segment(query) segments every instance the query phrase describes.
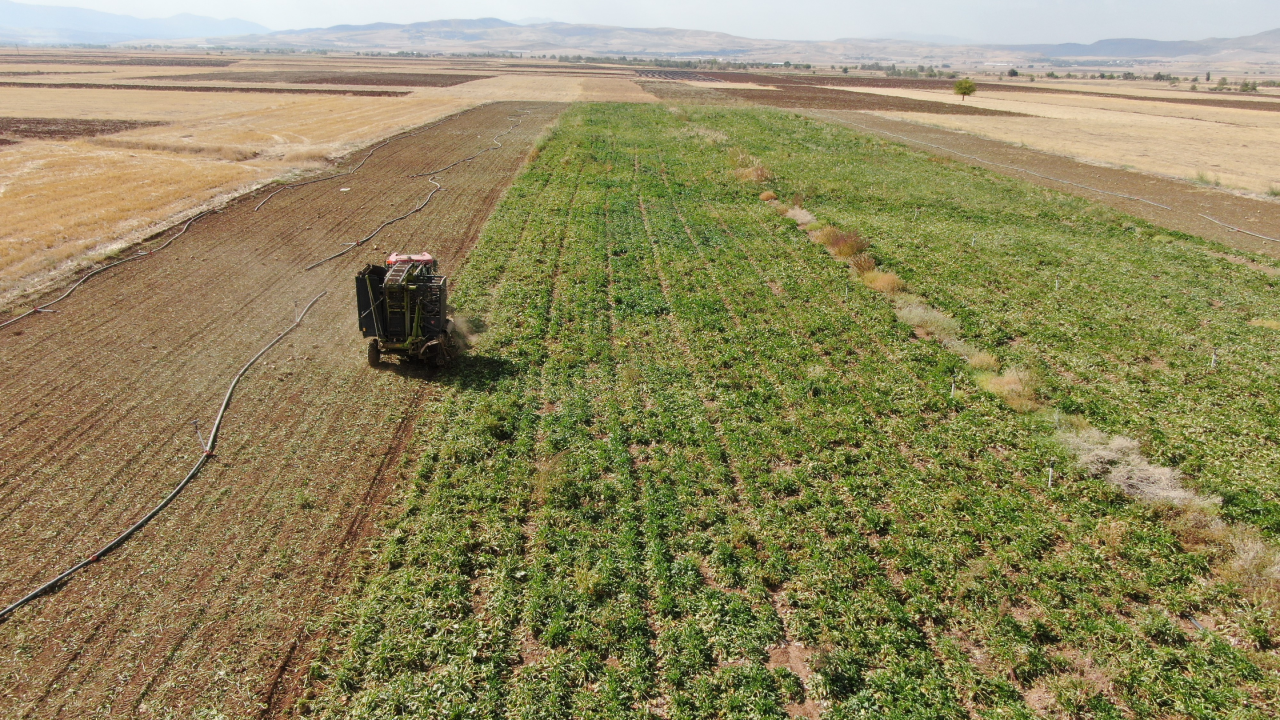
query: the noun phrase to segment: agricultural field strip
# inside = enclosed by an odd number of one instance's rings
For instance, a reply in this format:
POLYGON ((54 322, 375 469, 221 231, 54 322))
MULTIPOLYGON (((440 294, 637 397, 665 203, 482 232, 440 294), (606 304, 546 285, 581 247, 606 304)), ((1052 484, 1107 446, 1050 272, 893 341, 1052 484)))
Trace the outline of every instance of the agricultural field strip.
POLYGON ((303 269, 308 271, 328 262, 338 258, 371 241, 389 227, 418 213, 425 209, 437 192, 445 188, 439 181, 439 176, 458 166, 472 161, 484 154, 502 148, 501 138, 515 131, 526 118, 541 108, 518 110, 516 115, 509 116, 507 120, 513 123, 507 128, 497 133, 491 140, 491 145, 471 155, 435 169, 410 175, 410 179, 425 177, 435 187, 423 197, 422 202, 403 214, 392 218, 382 223, 370 234, 359 240, 349 243, 347 248, 325 258, 318 260, 303 269), (518 113, 524 113, 523 117, 518 113))
POLYGON ((1144 198, 1106 190, 1046 175, 1027 169, 968 154, 957 150, 916 138, 909 137, 880 128, 871 127, 843 117, 835 117, 813 110, 808 110, 807 114, 831 122, 847 126, 853 126, 871 133, 892 137, 912 144, 921 145, 985 164, 1010 170, 1046 180, 1076 187, 1101 194, 1139 202, 1177 214, 1193 214, 1234 232, 1239 232, 1259 239, 1280 243, 1280 239, 1272 237, 1229 224, 1203 213, 1196 213, 1167 206, 1144 198))
MULTIPOLYGON (((978 82, 978 92, 1016 92, 1032 94, 1051 94, 1089 96, 1105 98, 1255 110, 1276 112, 1280 111, 1280 103, 1264 99, 1244 99, 1165 96, 1142 94, 1109 93, 1062 88, 1033 86, 1005 83, 978 82)), ((892 78, 806 78, 802 76, 794 78, 732 73, 708 73, 713 76, 729 82, 749 82, 780 87, 803 85, 821 87, 893 89, 905 89, 951 91, 955 81, 939 81, 892 78)))
MULTIPOLYGON (((873 212, 878 203, 917 202, 921 220, 888 219, 882 231, 894 239, 894 249, 908 252, 912 269, 904 278, 924 277, 923 294, 950 312, 984 325, 982 336, 1011 332, 1030 341, 1030 347, 1010 348, 1033 367, 1043 359, 1067 370, 1067 374, 1052 373, 1056 393, 1086 395, 1095 404, 1089 418, 1116 432, 1136 432, 1141 439, 1154 444, 1157 457, 1181 466, 1201 491, 1226 496, 1229 518, 1254 522, 1271 534, 1280 530, 1280 487, 1273 481, 1280 458, 1273 432, 1275 370, 1265 328, 1247 327, 1246 320, 1280 318, 1270 281, 1218 258, 1201 256, 1196 249, 1221 250, 1214 244, 1177 233, 1162 235, 1160 229, 1137 221, 1108 225, 1087 214, 1078 200, 1056 198, 1041 212, 1059 222, 1040 221, 1055 243, 1046 247, 1001 219, 969 221, 958 203, 990 207, 1013 217, 1026 213, 987 193, 960 193, 950 172, 942 176, 949 181, 915 191, 907 188, 906 162, 880 177, 857 205, 873 212), (941 256, 924 263, 935 245, 977 263, 992 285, 979 289, 974 268, 962 268, 941 256), (1024 269, 1021 250, 1050 264, 1039 270, 1024 269), (1000 316, 1003 332, 973 307, 1000 316), (1128 335, 1135 322, 1146 327, 1146 338, 1128 335), (1012 272, 1029 284, 1019 287, 1002 278, 1012 272), (1101 236, 1085 237, 1074 227, 1085 227, 1101 236), (945 289, 937 284, 940 276, 951 278, 945 289), (1188 321, 1206 314, 1205 325, 1188 321), (1054 297, 1069 297, 1073 303, 1058 303, 1054 297), (1101 317, 1119 324, 1103 327, 1101 317), (925 232, 929 240, 910 237, 925 232)), ((849 183, 869 182, 854 163, 831 163, 827 169, 849 183)), ((835 219, 854 221, 847 208, 831 209, 835 219)), ((1018 189, 1029 205, 1042 199, 1018 189)))
POLYGON ((206 211, 195 214, 185 222, 181 230, 157 247, 143 251, 139 250, 133 255, 117 261, 111 262, 90 271, 82 276, 63 293, 50 301, 36 306, 25 313, 19 314, 8 320, 0 323, 0 329, 4 328, 34 314, 45 312, 50 312, 49 308, 67 298, 83 285, 89 279, 114 267, 145 258, 156 252, 163 250, 187 232, 191 224, 210 212, 206 211))
POLYGON ((100 561, 142 529, 180 495, 187 485, 197 477, 216 449, 220 428, 236 387, 247 372, 258 360, 301 324, 302 320, 314 305, 327 291, 310 300, 295 317, 295 321, 251 358, 233 378, 216 415, 207 440, 200 438, 202 453, 194 466, 175 488, 151 510, 101 549, 13 603, 0 610, 0 622, 21 607, 58 587, 76 573, 93 563, 100 561))
POLYGON ((843 124, 853 125, 867 131, 888 135, 907 142, 934 148, 956 155, 994 166, 1012 170, 1051 181, 1084 189, 1101 194, 1115 196, 1148 204, 1169 211, 1174 210, 1165 205, 1142 198, 1100 189, 1070 181, 1052 177, 1021 168, 966 154, 949 148, 885 131, 878 131, 874 129, 847 119, 835 118, 815 111, 813 114, 826 120, 843 124))
MULTIPOLYGON (((1240 702, 1260 678, 1244 655, 1210 635, 1171 645, 1147 640, 1184 607, 1215 608, 1194 580, 1204 565, 1179 551, 1159 522, 1103 484, 1069 475, 1051 491, 1038 479, 1049 464, 1067 460, 1034 428, 970 386, 954 401, 946 393, 961 363, 931 344, 909 341, 884 301, 850 281, 845 270, 743 191, 703 171, 728 164, 722 153, 665 135, 674 122, 661 111, 599 106, 575 111, 505 202, 473 254, 468 271, 525 257, 556 282, 546 298, 506 282, 491 294, 461 275, 459 305, 486 311, 490 329, 475 354, 489 367, 468 372, 453 405, 404 518, 381 549, 386 567, 340 617, 349 643, 343 655, 323 664, 319 716, 369 717, 389 708, 446 716, 454 707, 514 715, 635 714, 640 706, 696 717, 752 700, 766 717, 805 697, 794 675, 768 667, 768 647, 799 641, 814 649, 809 693, 829 704, 961 716, 970 710, 1023 709, 1023 693, 1052 682, 1066 698, 1079 664, 1096 662, 1113 680, 1080 698, 1102 709, 1117 704, 1144 718, 1169 701, 1218 708, 1240 702), (548 202, 567 226, 555 260, 545 257, 543 225, 548 202), (1196 668, 1189 683, 1143 672, 1161 657, 1196 668), (760 279, 760 258, 774 258, 778 296, 760 279), (1110 544, 1095 537, 1117 522, 1126 529, 1110 544), (709 202, 735 235, 718 235, 719 220, 703 211, 709 202), (654 158, 665 157, 671 190, 654 158)), ((752 113, 720 113, 707 122, 732 136, 750 135, 752 113)), ((790 125, 768 113, 770 137, 790 125)))
POLYGON ((0 87, 52 89, 96 89, 189 92, 294 94, 315 95, 339 95, 373 97, 400 97, 409 95, 411 91, 332 89, 308 88, 288 88, 245 86, 214 86, 210 85, 192 86, 133 84, 115 83, 45 83, 0 81, 0 87))
MULTIPOLYGON (((197 624, 187 625, 189 632, 165 633, 163 640, 157 637, 157 641, 154 645, 155 650, 147 653, 156 656, 144 661, 146 670, 140 675, 133 675, 140 679, 150 678, 143 684, 129 683, 129 687, 127 692, 132 693, 136 692, 138 697, 145 697, 147 693, 152 693, 157 692, 161 693, 161 697, 169 697, 171 702, 178 699, 173 697, 173 693, 176 692, 180 694, 192 691, 184 691, 183 687, 174 687, 172 678, 166 679, 164 684, 159 686, 156 692, 146 688, 154 687, 154 683, 161 679, 165 679, 168 672, 164 668, 170 666, 170 661, 166 660, 162 662, 154 662, 160 660, 167 656, 176 659, 181 659, 185 662, 191 661, 192 642, 195 642, 196 635, 192 634, 196 628, 200 629, 200 635, 216 634, 220 625, 225 625, 225 623, 209 623, 209 621, 203 620, 197 624), (163 651, 156 655, 154 651, 163 651)), ((89 685, 84 684, 84 676, 87 670, 82 667, 77 667, 77 662, 74 658, 68 662, 62 659, 55 659, 55 657, 49 656, 42 662, 41 666, 51 670, 59 669, 54 678, 49 679, 50 684, 45 685, 45 690, 41 697, 64 697, 65 702, 64 691, 54 691, 54 687, 69 688, 76 689, 78 696, 84 698, 83 702, 93 697, 101 697, 100 692, 102 688, 93 688, 89 685)), ((80 633, 76 632, 68 633, 63 630, 60 637, 64 639, 59 644, 68 644, 73 647, 81 647, 86 654, 84 657, 101 657, 103 648, 98 646, 103 643, 95 643, 92 638, 99 637, 100 633, 95 630, 86 638, 79 637, 80 633), (92 656, 87 654, 92 652, 92 656)), ((125 566, 133 564, 133 557, 147 553, 155 556, 157 552, 161 553, 159 557, 152 557, 151 561, 158 561, 164 565, 171 565, 174 563, 165 557, 165 553, 173 549, 168 547, 173 545, 173 538, 164 540, 165 547, 148 548, 145 550, 139 547, 130 546, 123 551, 120 560, 125 566)), ((255 588, 257 587, 255 580, 242 574, 242 571, 235 571, 229 579, 239 577, 236 584, 240 586, 235 589, 229 597, 234 597, 241 598, 238 602, 244 603, 251 602, 258 594, 255 588)), ((77 596, 82 596, 88 592, 92 593, 96 589, 90 586, 93 584, 101 584, 102 580, 110 580, 109 576, 102 578, 96 578, 94 583, 84 585, 80 584, 74 584, 64 590, 66 600, 73 603, 77 603, 77 596)), ((115 631, 109 629, 121 620, 128 620, 125 616, 121 616, 114 611, 96 614, 99 619, 95 620, 95 624, 101 628, 108 628, 108 633, 101 637, 109 637, 115 631)), ((258 455, 260 451, 265 450, 265 448, 258 448, 244 455, 242 444, 238 442, 227 448, 229 449, 222 454, 231 457, 236 457, 237 460, 252 462, 252 457, 258 455)), ((166 527, 160 530, 156 530, 160 537, 168 537, 173 529, 170 525, 173 525, 174 521, 181 523, 184 521, 190 521, 188 508, 177 513, 183 518, 174 518, 167 520, 161 519, 166 527)), ((15 693, 22 692, 22 697, 32 698, 28 694, 31 689, 32 682, 36 682, 36 674, 29 673, 28 669, 29 680, 25 680, 21 685, 14 685, 15 689, 15 693), (19 692, 17 688, 22 688, 19 692)), ((84 441, 93 442, 93 436, 100 436, 106 428, 102 428, 100 424, 96 429, 89 424, 85 432, 81 434, 84 441)), ((184 570, 177 568, 173 568, 168 571, 169 582, 180 583, 184 582, 183 576, 188 574, 184 570)), ((125 675, 132 675, 134 670, 129 670, 127 665, 122 665, 118 660, 105 665, 98 664, 94 666, 109 666, 113 667, 121 673, 125 675)), ((191 394, 191 387, 182 387, 183 379, 177 379, 178 387, 169 387, 170 391, 179 393, 179 396, 191 394)), ((326 432, 316 437, 317 441, 322 437, 334 437, 335 433, 339 434, 343 432, 342 427, 343 423, 339 419, 338 424, 338 428, 331 428, 326 432)), ((201 643, 201 647, 208 647, 212 653, 212 648, 218 647, 217 643, 221 640, 217 637, 206 637, 201 643)), ((191 342, 201 337, 209 337, 209 333, 200 331, 200 329, 193 329, 193 336, 188 338, 186 345, 191 345, 191 342)), ((45 616, 50 619, 49 616, 54 615, 60 615, 55 606, 50 606, 40 610, 40 615, 45 616)), ((451 255, 447 249, 442 254, 445 263, 452 263, 462 258, 462 255, 451 255)), ((238 419, 233 414, 232 424, 237 426, 235 434, 240 434, 244 432, 244 428, 241 427, 242 421, 238 419)), ((205 610, 201 610, 196 616, 189 615, 186 611, 186 603, 178 603, 183 610, 178 610, 185 616, 192 616, 192 618, 204 614, 205 610)), ((453 232, 453 228, 448 226, 456 223, 444 223, 438 228, 448 234, 453 232)), ((465 142, 467 137, 473 138, 470 142, 474 142, 474 132, 469 135, 463 131, 463 137, 457 138, 457 142, 465 142)), ((289 637, 297 637, 293 633, 299 632, 292 625, 285 635, 285 640, 289 637)), ((95 483, 95 493, 102 494, 102 485, 110 486, 110 483, 95 483)), ((165 388, 174 385, 163 378, 155 378, 156 382, 160 382, 165 388)), ((128 400, 129 395, 122 395, 125 405, 132 404, 136 405, 138 400, 128 400)), ((325 308, 324 314, 330 317, 325 319, 332 323, 332 314, 334 309, 325 308)), ((249 528, 243 527, 243 523, 238 523, 239 532, 257 532, 249 528)), ((145 454, 146 450, 146 443, 142 443, 138 447, 137 454, 145 454)), ((209 498, 196 498, 197 506, 209 502, 209 498)), ((211 580, 223 588, 227 588, 228 583, 221 580, 211 580)), ((107 283, 99 289, 99 293, 109 290, 112 283, 107 283)), ((268 226, 275 223, 268 219, 267 225, 262 225, 261 230, 268 233, 268 226)), ((195 686, 199 688, 204 688, 204 692, 209 692, 209 687, 203 682, 195 686)), ((503 157, 503 163, 509 163, 511 152, 507 152, 503 157)), ((245 513, 252 515, 255 510, 250 507, 250 509, 242 509, 241 515, 245 513)), ((37 634, 30 638, 28 642, 40 642, 40 638, 37 634)), ((353 457, 361 457, 366 455, 364 451, 353 452, 353 457)), ((258 296, 256 300, 251 297, 250 301, 252 305, 256 305, 258 301, 265 300, 258 296)), ((290 426, 295 428, 300 432, 305 425, 299 424, 294 424, 290 426)), ((321 562, 320 566, 321 570, 330 567, 325 562, 321 562)), ((218 474, 223 474, 223 464, 219 463, 218 470, 218 474)), ((14 623, 5 624, 11 632, 15 627, 14 623)), ((468 220, 467 224, 479 224, 479 220, 468 220)), ((346 318, 346 310, 344 310, 338 315, 342 318, 346 318)), ((237 547, 234 541, 228 541, 229 547, 237 547)), ((221 616, 221 610, 214 610, 214 616, 221 616)), ((460 196, 464 199, 469 196, 467 192, 462 192, 460 196)), ((449 205, 449 209, 458 210, 452 206, 457 204, 452 201, 449 205)), ((348 422, 346 430, 356 426, 348 422)), ((348 213, 344 213, 341 217, 348 218, 352 215, 348 213)), ((211 481, 213 485, 219 484, 217 478, 211 481)), ((139 626, 146 625, 146 618, 139 618, 144 622, 139 626)), ((128 513, 128 507, 122 509, 115 510, 117 512, 121 510, 128 513)), ((253 396, 246 399, 252 405, 253 396)), ((252 633, 248 633, 246 639, 252 639, 252 633)), ((343 273, 339 273, 340 277, 348 277, 348 275, 343 273)), ((292 404, 285 404, 278 407, 287 407, 292 406, 292 404)), ((207 251, 216 253, 216 249, 206 249, 207 251)), ((292 255, 297 255, 297 251, 292 251, 288 253, 292 255)), ((330 588, 330 593, 337 591, 337 588, 330 588)), ((137 608, 128 612, 141 612, 137 608)), ((274 369, 275 361, 271 361, 272 368, 268 369, 274 369)), ((82 374, 71 374, 75 377, 81 377, 82 374)), ((122 392, 127 392, 127 387, 122 387, 122 392)), ((219 532, 215 532, 215 537, 224 533, 219 532)), ((196 597, 202 597, 202 593, 196 593, 196 597)), ((248 646, 243 650, 251 650, 252 646, 248 646)), ((166 311, 165 314, 172 315, 172 311, 166 311)), ((309 206, 315 207, 314 202, 310 202, 309 206)), ((187 255, 187 252, 179 252, 178 254, 187 255)), ((479 188, 478 192, 484 192, 483 188, 479 188)), ((279 302, 271 301, 271 304, 275 305, 279 302)), ((110 352, 114 348, 104 348, 110 352)), ((40 644, 36 644, 35 648, 41 648, 40 644)), ((247 687, 252 687, 251 679, 247 687)), ((257 392, 251 392, 250 395, 257 395, 257 392)), ((275 252, 280 252, 279 248, 272 251, 275 252)), ((60 624, 64 622, 59 620, 55 622, 60 624)), ((5 670, 5 674, 9 675, 9 670, 5 670)), ((135 398, 138 393, 131 393, 135 398)), ((340 413, 333 418, 340 418, 340 413)), ((191 443, 195 442, 195 438, 192 437, 191 443)), ((140 577, 145 580, 145 573, 140 577)), ((197 495, 205 495, 205 493, 197 493, 197 495)), ((361 201, 357 199, 351 199, 357 202, 361 201)), ((179 625, 173 625, 176 630, 179 625)), ((451 137, 450 145, 454 142, 451 137)), ((490 111, 489 115, 493 115, 493 111, 490 111)), ((493 197, 492 193, 488 193, 490 197, 493 197)), ((114 504, 119 506, 119 501, 114 504)), ((128 595, 128 590, 123 593, 128 595)), ((474 208, 472 208, 472 214, 474 214, 474 208)), ((465 249, 463 249, 463 255, 465 255, 465 249)), ((163 387, 158 386, 164 392, 163 387)), ((189 259, 185 259, 182 261, 189 261, 189 259)), ((232 653, 233 656, 239 653, 232 653)), ((273 665, 273 672, 276 666, 273 665)), ((452 135, 457 135, 457 133, 452 133, 452 135)), ((525 133, 526 137, 530 133, 525 133)), ((215 224, 219 220, 214 220, 215 224)), ((301 258, 296 258, 296 260, 301 260, 301 258)), ((117 277, 114 273, 112 277, 117 277)), ((148 534, 152 531, 148 529, 148 534)), ((198 254, 195 259, 198 260, 198 254)), ((121 571, 126 568, 120 568, 121 571)), ((96 602, 91 605, 97 605, 96 602)), ((342 385, 346 386, 347 382, 342 385)), ((284 218, 283 214, 280 218, 284 218)), ((127 382, 124 386, 128 386, 127 382)), ((340 496, 333 496, 337 498, 340 496)))

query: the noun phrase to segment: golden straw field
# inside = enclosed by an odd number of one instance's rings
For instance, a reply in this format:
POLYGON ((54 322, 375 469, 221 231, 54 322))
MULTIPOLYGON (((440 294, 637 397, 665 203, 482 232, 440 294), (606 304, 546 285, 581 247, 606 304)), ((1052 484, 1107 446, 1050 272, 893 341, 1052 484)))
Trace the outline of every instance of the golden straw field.
MULTIPOLYGON (((524 75, 501 75, 446 88, 416 88, 403 97, 184 92, 110 89, 61 89, 0 87, 0 115, 11 117, 161 121, 167 124, 94 137, 25 140, 0 152, 0 287, 0 301, 42 287, 82 265, 84 260, 98 258, 273 178, 319 169, 330 160, 384 137, 485 102, 514 99, 553 102, 588 100, 653 101, 636 84, 620 78, 524 75)), ((50 70, 77 73, 55 79, 70 82, 149 84, 159 75, 191 74, 193 68, 134 68, 106 72, 69 65, 49 65, 50 70)), ((276 67, 263 62, 254 69, 276 67)))

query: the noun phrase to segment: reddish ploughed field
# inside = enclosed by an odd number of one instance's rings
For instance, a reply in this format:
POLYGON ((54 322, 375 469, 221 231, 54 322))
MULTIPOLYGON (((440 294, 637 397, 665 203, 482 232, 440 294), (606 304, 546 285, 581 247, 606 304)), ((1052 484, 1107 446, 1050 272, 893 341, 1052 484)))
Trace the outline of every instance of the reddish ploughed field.
POLYGON ((434 252, 448 273, 461 267, 488 214, 525 159, 535 139, 564 106, 497 102, 474 109, 381 147, 355 175, 284 191, 255 213, 262 192, 197 221, 169 249, 97 276, 49 313, 29 317, 0 331, 0 597, 4 606, 91 553, 149 510, 175 486, 200 453, 191 420, 200 420, 206 432, 233 374, 294 319, 295 308, 327 290, 300 326, 249 370, 232 401, 214 460, 167 510, 119 550, 0 623, 0 718, 191 717, 211 707, 237 718, 279 714, 296 699, 314 645, 305 623, 324 615, 345 591, 353 562, 376 525, 383 502, 400 481, 401 454, 413 435, 416 409, 438 391, 424 370, 368 367, 356 324, 353 275, 391 250, 434 252), (499 148, 438 176, 443 188, 424 211, 390 228, 369 245, 308 272, 302 269, 417 205, 434 186, 427 177, 409 178, 473 155, 514 124, 499 148))
POLYGON ((343 72, 321 71, 276 71, 236 72, 226 72, 172 76, 157 76, 149 79, 165 81, 210 81, 342 85, 360 85, 414 87, 449 87, 468 82, 487 78, 493 75, 479 75, 401 72, 343 72))

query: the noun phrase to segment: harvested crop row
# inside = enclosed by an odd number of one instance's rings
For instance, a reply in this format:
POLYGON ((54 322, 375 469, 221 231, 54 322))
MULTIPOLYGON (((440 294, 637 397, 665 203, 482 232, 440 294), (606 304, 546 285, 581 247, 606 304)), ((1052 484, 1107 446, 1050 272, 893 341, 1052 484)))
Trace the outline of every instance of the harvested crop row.
POLYGON ((884 300, 756 198, 760 188, 736 179, 728 141, 685 130, 698 122, 765 159, 770 138, 806 127, 771 111, 691 111, 683 117, 653 108, 591 105, 571 114, 504 202, 459 279, 457 303, 487 319, 490 330, 455 377, 448 406, 425 416, 435 450, 423 465, 403 517, 381 545, 377 570, 332 624, 345 643, 316 668, 319 717, 377 717, 393 712, 445 717, 468 710, 484 716, 718 717, 748 711, 761 718, 824 710, 841 717, 956 717, 1048 711, 1158 717, 1170 706, 1264 718, 1278 683, 1237 627, 1222 586, 1202 583, 1207 560, 1185 552, 1156 517, 1106 484, 1071 470, 1065 451, 1043 440, 1045 421, 1020 417, 961 378, 956 395, 948 391, 963 361, 935 344, 914 340, 884 300), (1217 633, 1190 634, 1183 613, 1220 619, 1217 633), (1050 488, 1043 472, 1054 464, 1061 473, 1050 488))

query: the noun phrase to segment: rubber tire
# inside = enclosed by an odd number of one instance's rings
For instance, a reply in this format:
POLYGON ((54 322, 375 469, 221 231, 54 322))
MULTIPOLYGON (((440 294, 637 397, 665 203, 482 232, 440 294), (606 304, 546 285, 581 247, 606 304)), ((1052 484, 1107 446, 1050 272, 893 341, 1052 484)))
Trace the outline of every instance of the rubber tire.
POLYGON ((378 367, 381 363, 381 353, 376 339, 370 341, 368 345, 368 362, 371 367, 378 367))

